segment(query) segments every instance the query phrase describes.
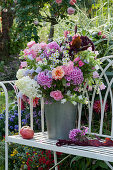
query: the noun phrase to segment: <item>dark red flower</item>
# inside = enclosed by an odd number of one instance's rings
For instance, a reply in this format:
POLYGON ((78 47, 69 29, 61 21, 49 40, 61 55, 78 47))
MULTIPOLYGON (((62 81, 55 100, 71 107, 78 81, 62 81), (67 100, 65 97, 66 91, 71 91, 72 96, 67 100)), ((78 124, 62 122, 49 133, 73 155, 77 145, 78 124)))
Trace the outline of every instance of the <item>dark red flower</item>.
MULTIPOLYGON (((101 113, 101 105, 100 100, 95 100, 93 106, 94 111, 97 113, 101 113)), ((108 105, 106 101, 105 110, 104 109, 105 113, 108 109, 108 105)), ((103 100, 102 103, 103 105, 103 100)))

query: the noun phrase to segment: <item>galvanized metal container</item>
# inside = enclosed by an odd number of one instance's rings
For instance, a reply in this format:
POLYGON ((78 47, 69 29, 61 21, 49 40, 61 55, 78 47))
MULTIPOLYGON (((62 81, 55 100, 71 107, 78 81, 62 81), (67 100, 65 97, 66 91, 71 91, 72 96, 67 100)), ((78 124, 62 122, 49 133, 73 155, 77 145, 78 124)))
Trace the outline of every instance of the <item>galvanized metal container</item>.
POLYGON ((63 104, 62 105, 60 101, 52 104, 49 104, 45 105, 45 112, 47 128, 48 134, 48 138, 51 139, 69 139, 69 133, 71 129, 75 128, 75 122, 76 118, 77 106, 74 106, 71 102, 67 102, 63 104))

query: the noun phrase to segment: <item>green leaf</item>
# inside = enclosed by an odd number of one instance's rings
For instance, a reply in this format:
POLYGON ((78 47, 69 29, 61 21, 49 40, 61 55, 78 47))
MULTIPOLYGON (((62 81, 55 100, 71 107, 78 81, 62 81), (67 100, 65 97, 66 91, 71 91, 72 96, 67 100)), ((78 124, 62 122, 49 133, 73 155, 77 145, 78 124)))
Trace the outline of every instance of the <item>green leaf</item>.
POLYGON ((71 166, 74 161, 77 161, 83 158, 84 157, 78 156, 75 157, 71 160, 70 165, 71 166))

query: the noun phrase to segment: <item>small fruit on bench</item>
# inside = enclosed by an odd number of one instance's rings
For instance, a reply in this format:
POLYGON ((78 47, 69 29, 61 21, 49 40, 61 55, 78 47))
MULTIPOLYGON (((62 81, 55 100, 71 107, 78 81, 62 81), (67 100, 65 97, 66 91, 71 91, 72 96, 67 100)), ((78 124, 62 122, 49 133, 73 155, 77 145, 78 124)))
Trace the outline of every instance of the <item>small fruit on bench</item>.
POLYGON ((20 131, 20 133, 23 139, 32 139, 34 135, 34 130, 30 129, 32 128, 28 126, 23 126, 20 131))

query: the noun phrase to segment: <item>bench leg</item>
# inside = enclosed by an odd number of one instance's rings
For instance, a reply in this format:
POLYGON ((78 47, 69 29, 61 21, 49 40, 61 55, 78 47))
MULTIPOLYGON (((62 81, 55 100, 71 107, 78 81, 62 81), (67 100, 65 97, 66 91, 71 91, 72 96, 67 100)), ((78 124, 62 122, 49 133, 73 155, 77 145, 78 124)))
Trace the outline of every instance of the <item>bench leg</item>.
POLYGON ((57 164, 57 155, 55 151, 54 152, 54 163, 56 167, 55 166, 55 170, 58 170, 58 166, 56 166, 57 164))
POLYGON ((111 170, 113 170, 113 168, 111 164, 107 161, 104 161, 108 166, 111 170))
POLYGON ((8 142, 5 142, 5 170, 8 170, 8 142))

